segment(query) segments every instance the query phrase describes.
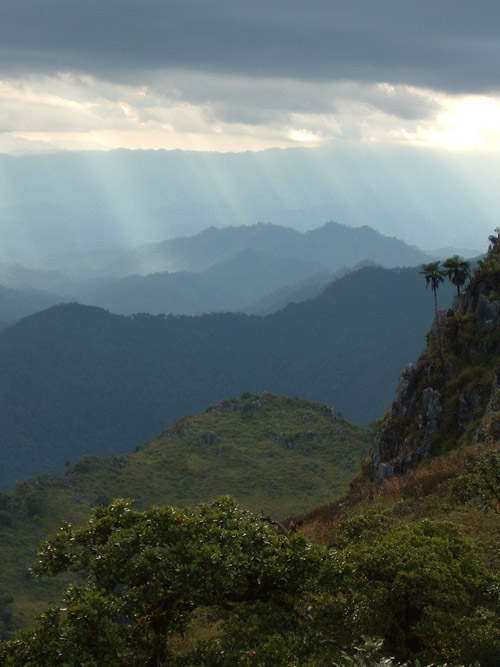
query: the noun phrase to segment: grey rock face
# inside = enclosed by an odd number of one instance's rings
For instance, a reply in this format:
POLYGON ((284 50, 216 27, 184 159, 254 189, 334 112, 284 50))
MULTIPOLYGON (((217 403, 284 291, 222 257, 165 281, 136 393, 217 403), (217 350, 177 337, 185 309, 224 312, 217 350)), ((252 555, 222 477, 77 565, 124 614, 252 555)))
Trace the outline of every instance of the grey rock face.
POLYGON ((374 464, 379 465, 384 460, 389 460, 395 457, 399 451, 401 443, 393 423, 390 421, 380 430, 377 441, 376 441, 372 458, 374 464))
POLYGON ((477 298, 476 315, 477 321, 479 325, 488 330, 498 327, 500 324, 500 301, 489 301, 485 295, 481 294, 477 298))
POLYGON ((415 392, 417 385, 417 378, 414 366, 411 362, 403 370, 401 374, 397 390, 396 397, 393 403, 393 415, 397 418, 405 417, 414 408, 415 402, 415 392))
POLYGON ((452 316, 454 312, 452 309, 443 309, 438 311, 437 316, 433 323, 429 332, 430 338, 436 338, 440 335, 438 334, 443 331, 446 323, 447 318, 452 316))
POLYGON ((374 444, 374 448, 372 456, 372 477, 380 482, 390 479, 395 475, 404 474, 412 464, 427 457, 432 443, 432 435, 438 433, 443 421, 442 394, 428 386, 422 393, 421 404, 423 415, 419 423, 421 434, 418 440, 411 440, 404 436, 404 427, 401 432, 401 426, 404 422, 406 417, 413 418, 417 408, 416 393, 418 379, 413 365, 409 365, 403 371, 398 389, 397 397, 392 406, 390 419, 383 425, 374 444))
POLYGON ((422 404, 425 416, 425 430, 429 433, 433 434, 438 433, 443 420, 442 397, 440 393, 429 386, 422 392, 422 404))
POLYGON ((446 382, 448 385, 450 383, 453 378, 455 374, 455 370, 452 362, 448 360, 447 359, 444 363, 444 371, 446 382))
MULTIPOLYGON (((466 382, 454 393, 453 386, 456 381, 463 381, 457 375, 461 368, 447 357, 446 351, 457 345, 465 361, 491 354, 500 354, 500 346, 494 336, 474 336, 464 350, 460 350, 465 340, 459 337, 462 321, 468 326, 469 318, 464 320, 465 314, 474 314, 477 326, 487 331, 500 328, 500 299, 490 300, 491 290, 488 281, 480 276, 472 279, 466 290, 455 297, 452 309, 439 311, 429 333, 430 353, 424 353, 415 366, 410 363, 401 374, 396 396, 389 413, 381 423, 375 436, 372 457, 372 479, 383 482, 407 471, 410 466, 427 457, 448 419, 455 421, 458 439, 484 408, 488 399, 480 382, 473 388, 466 382), (436 385, 443 393, 430 385, 437 369, 436 385), (446 412, 443 406, 445 400, 442 396, 446 396, 446 412)), ((495 419, 491 419, 491 426, 487 420, 475 434, 474 443, 486 442, 499 437, 495 419)), ((486 411, 500 414, 500 367, 492 386, 486 411)))
MULTIPOLYGON (((500 412, 500 367, 499 367, 492 382, 492 386, 488 402, 484 413, 486 418, 490 417, 495 424, 498 420, 497 416, 500 412)), ((498 440, 498 434, 496 428, 492 433, 488 427, 488 418, 485 423, 476 430, 473 441, 474 445, 485 445, 498 440)))
POLYGON ((391 479, 394 475, 394 471, 392 466, 388 463, 381 463, 378 467, 378 483, 382 483, 383 481, 391 479))
POLYGON ((495 375, 493 382, 489 401, 487 405, 486 412, 492 412, 497 414, 499 410, 499 403, 500 377, 500 366, 495 375))

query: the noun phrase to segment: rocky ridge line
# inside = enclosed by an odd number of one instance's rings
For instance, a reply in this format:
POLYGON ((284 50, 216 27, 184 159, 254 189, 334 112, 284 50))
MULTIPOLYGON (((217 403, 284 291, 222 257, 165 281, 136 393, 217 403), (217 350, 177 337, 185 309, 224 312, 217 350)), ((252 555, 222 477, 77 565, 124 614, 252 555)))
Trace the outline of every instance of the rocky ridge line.
POLYGON ((487 254, 478 264, 467 288, 455 298, 452 308, 439 311, 427 337, 428 345, 416 363, 410 363, 402 370, 396 395, 391 408, 375 426, 372 456, 372 479, 381 482, 404 473, 412 466, 429 456, 442 453, 462 444, 481 444, 500 438, 494 417, 500 408, 500 240, 494 236, 487 254))

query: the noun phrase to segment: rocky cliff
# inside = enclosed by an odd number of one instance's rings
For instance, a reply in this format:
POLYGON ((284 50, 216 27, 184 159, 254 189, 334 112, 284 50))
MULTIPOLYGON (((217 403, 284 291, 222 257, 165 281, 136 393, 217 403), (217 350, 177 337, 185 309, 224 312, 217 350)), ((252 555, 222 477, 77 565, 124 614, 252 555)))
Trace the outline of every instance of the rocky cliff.
POLYGON ((381 482, 405 471, 414 464, 427 457, 439 454, 457 447, 486 442, 500 437, 500 423, 496 417, 500 403, 500 241, 497 235, 490 237, 491 244, 485 258, 478 263, 467 288, 455 298, 452 309, 439 311, 427 338, 427 347, 415 364, 410 364, 402 371, 396 395, 391 408, 375 426, 372 459, 372 478, 381 482))

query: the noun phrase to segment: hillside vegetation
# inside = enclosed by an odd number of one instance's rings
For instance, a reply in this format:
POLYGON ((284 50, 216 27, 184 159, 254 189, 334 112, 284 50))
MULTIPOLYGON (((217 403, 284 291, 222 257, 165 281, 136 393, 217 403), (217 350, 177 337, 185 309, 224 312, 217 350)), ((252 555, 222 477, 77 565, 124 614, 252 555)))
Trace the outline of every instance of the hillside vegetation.
POLYGON ((221 495, 231 494, 245 507, 283 521, 287 516, 300 513, 345 492, 368 452, 370 437, 368 432, 346 421, 329 406, 268 394, 255 395, 245 394, 239 399, 225 400, 206 409, 204 413, 184 418, 131 454, 107 458, 85 457, 58 479, 43 477, 19 483, 13 493, 0 495, 1 507, 0 518, 5 591, 14 597, 14 615, 19 621, 30 618, 34 610, 46 605, 54 593, 54 587, 47 589, 25 575, 36 551, 37 542, 46 535, 53 533, 62 520, 80 524, 87 520, 93 507, 107 505, 116 497, 134 498, 134 508, 143 509, 153 504, 169 504, 179 507, 197 504, 200 500, 209 501, 221 495))
MULTIPOLYGON (((419 567, 421 591, 407 611, 408 618, 374 617, 374 624, 365 623, 364 631, 384 638, 385 646, 401 658, 415 656, 457 664, 497 665, 500 660, 500 582, 498 575, 500 568, 500 349, 500 241, 497 234, 491 236, 488 254, 477 266, 466 289, 455 298, 452 309, 441 310, 428 335, 428 346, 415 364, 410 364, 403 370, 392 407, 375 425, 371 462, 351 485, 349 493, 338 501, 315 508, 304 517, 303 532, 314 542, 349 553, 353 547, 364 551, 367 561, 362 570, 368 588, 373 587, 368 597, 375 601, 386 580, 409 596, 411 581, 417 583, 416 561, 419 542, 415 534, 402 552, 397 551, 405 543, 404 532, 442 530, 465 538, 469 543, 469 560, 481 564, 491 576, 489 591, 491 607, 473 596, 455 617, 451 599, 446 599, 444 580, 436 580, 436 570, 444 566, 446 556, 437 542, 419 567), (429 650, 440 632, 429 621, 435 613, 435 620, 449 637, 441 639, 441 647, 429 650), (396 646, 403 637, 406 647, 396 646), (379 547, 372 548, 375 536, 379 547)), ((446 560, 446 569, 456 565, 460 557, 457 550, 451 559, 446 560)), ((449 582, 451 595, 457 601, 455 583, 449 582)), ((455 578, 465 581, 468 576, 457 572, 455 578)), ((389 602, 392 594, 383 593, 382 601, 389 602)))

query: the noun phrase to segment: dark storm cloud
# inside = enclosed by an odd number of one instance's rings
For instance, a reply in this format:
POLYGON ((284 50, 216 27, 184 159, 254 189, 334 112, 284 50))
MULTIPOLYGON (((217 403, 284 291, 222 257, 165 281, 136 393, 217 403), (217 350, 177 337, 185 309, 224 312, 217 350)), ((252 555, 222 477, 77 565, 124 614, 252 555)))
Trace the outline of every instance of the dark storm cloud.
POLYGON ((500 89, 497 66, 500 61, 500 3, 496 0, 309 0, 70 0, 4 0, 0 7, 0 70, 5 73, 75 71, 123 81, 150 70, 181 69, 245 76, 283 77, 324 81, 346 79, 410 84, 459 92, 486 92, 500 89))

